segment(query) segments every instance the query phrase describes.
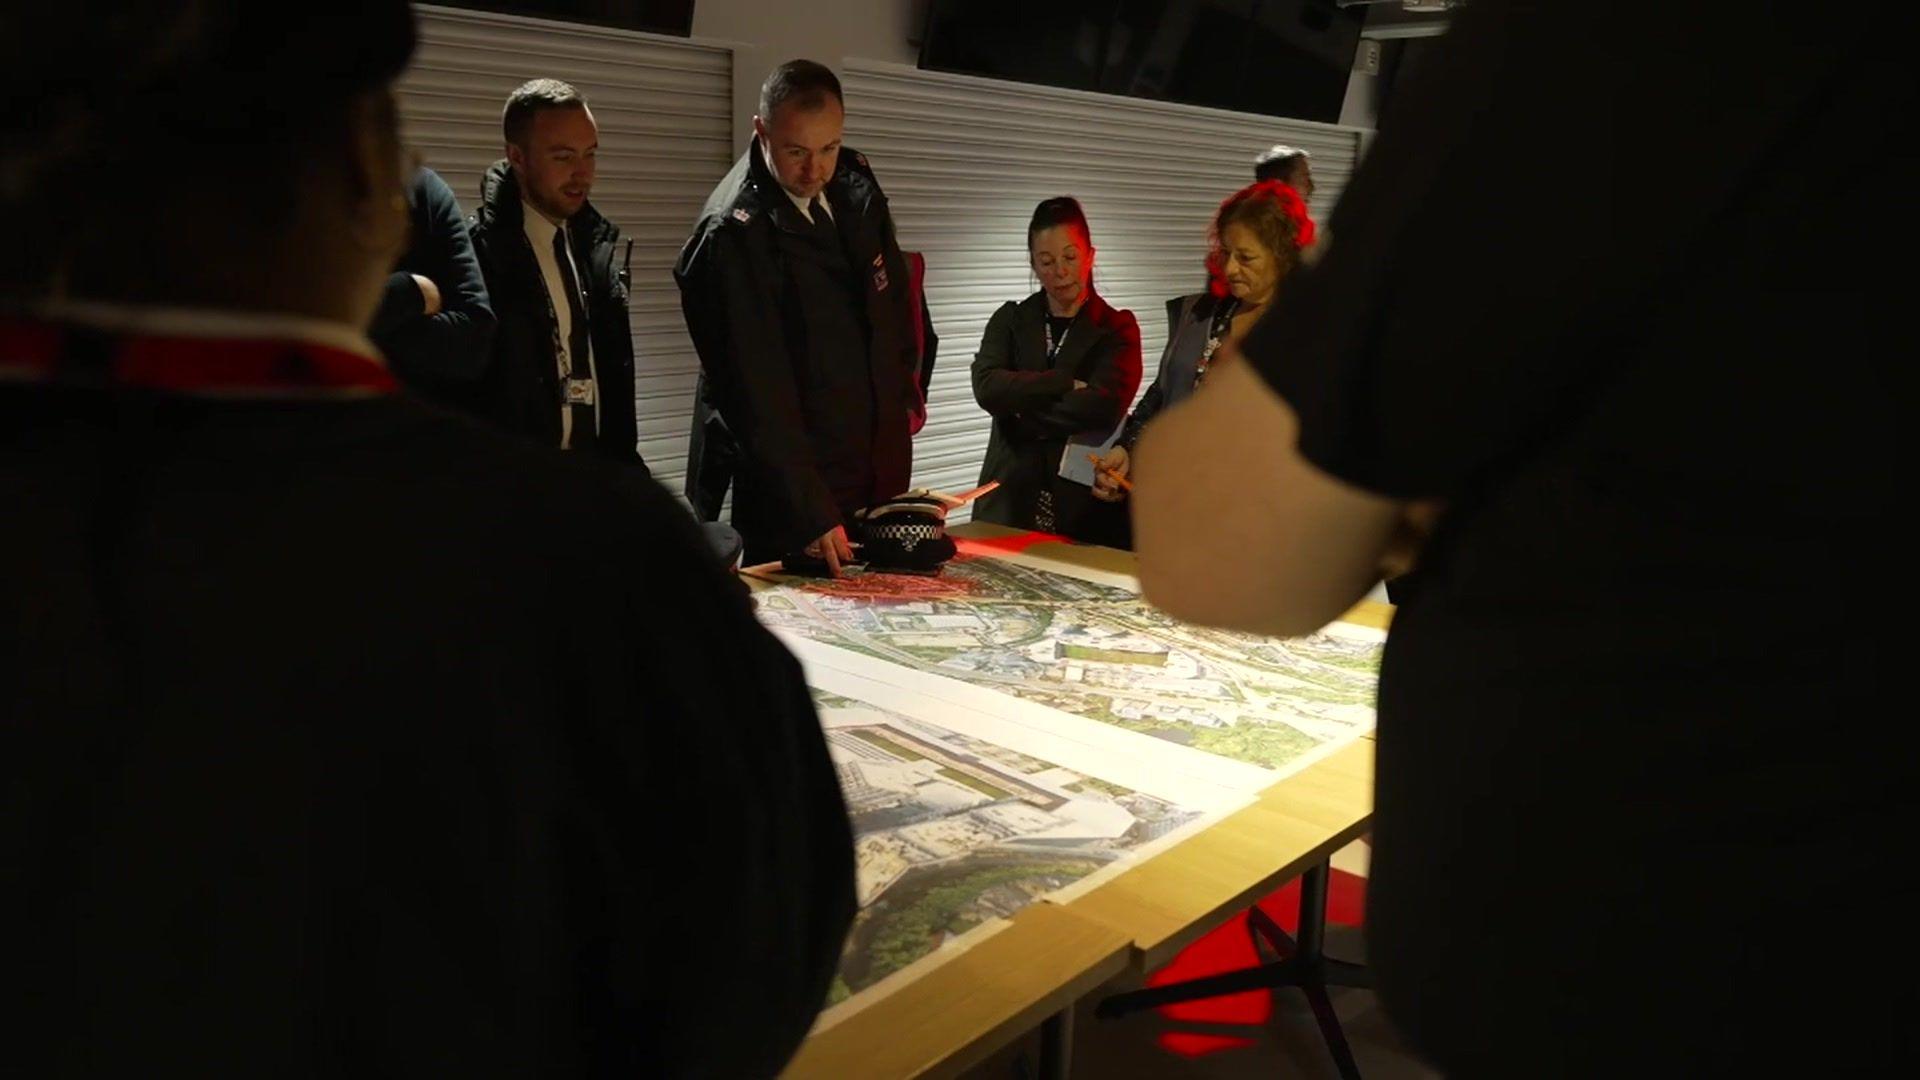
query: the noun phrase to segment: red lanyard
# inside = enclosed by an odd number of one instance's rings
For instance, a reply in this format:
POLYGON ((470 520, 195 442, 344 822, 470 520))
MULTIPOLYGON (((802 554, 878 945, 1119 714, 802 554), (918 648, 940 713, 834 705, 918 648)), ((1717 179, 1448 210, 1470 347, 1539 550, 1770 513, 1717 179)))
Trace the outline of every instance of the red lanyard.
POLYGON ((108 333, 48 322, 0 318, 0 381, 27 381, 79 386, 141 388, 181 394, 276 397, 355 396, 398 392, 399 383, 385 366, 370 358, 330 346, 270 339, 200 339, 191 337, 108 333))

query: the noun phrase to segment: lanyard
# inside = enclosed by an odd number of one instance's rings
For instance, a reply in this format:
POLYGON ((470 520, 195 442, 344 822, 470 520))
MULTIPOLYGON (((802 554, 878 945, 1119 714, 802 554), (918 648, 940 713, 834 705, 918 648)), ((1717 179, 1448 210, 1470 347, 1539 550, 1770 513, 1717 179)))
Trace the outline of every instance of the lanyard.
POLYGON ((179 394, 238 397, 347 397, 395 393, 400 385, 389 370, 374 359, 325 345, 269 339, 199 339, 189 337, 107 333, 47 322, 0 318, 0 379, 99 388, 139 388, 179 394))
POLYGON ((1059 349, 1063 348, 1072 327, 1071 322, 1062 332, 1058 343, 1054 340, 1051 319, 1043 314, 1043 322, 1046 360, 1051 364, 1056 357, 1059 349))
POLYGON ((1231 321, 1239 305, 1237 300, 1228 299, 1222 302, 1211 321, 1208 338, 1202 353, 1197 362, 1194 385, 1199 386, 1207 375, 1212 357, 1231 332, 1231 321))
MULTIPOLYGON (((560 394, 563 406, 567 401, 564 383, 574 377, 574 358, 563 342, 551 290, 548 286, 531 238, 525 235, 524 226, 521 234, 529 253, 533 256, 536 273, 541 279, 541 293, 548 311, 552 346, 561 381, 560 394)), ((583 316, 587 318, 590 334, 591 318, 588 314, 586 283, 580 270, 578 260, 572 260, 571 236, 564 225, 557 227, 557 234, 564 237, 566 252, 555 256, 556 272, 561 274, 560 287, 565 289, 565 272, 558 264, 562 254, 571 260, 583 316)))

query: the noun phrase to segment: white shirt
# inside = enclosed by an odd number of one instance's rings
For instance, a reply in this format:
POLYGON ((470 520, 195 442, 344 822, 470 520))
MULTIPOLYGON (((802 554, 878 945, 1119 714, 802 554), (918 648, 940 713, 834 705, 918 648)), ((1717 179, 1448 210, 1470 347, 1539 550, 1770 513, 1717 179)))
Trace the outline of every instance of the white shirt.
MULTIPOLYGON (((774 169, 766 143, 760 143, 763 161, 776 182, 805 219, 812 224, 810 205, 811 200, 796 195, 779 184, 778 172, 774 169)), ((826 210, 829 220, 835 220, 830 202, 827 198, 824 190, 815 197, 826 210)))
MULTIPOLYGON (((565 226, 552 223, 531 205, 523 203, 524 231, 531 245, 557 319, 558 337, 556 362, 559 385, 563 391, 568 380, 579 377, 575 372, 583 372, 585 378, 595 383, 593 413, 596 436, 600 429, 600 400, 590 340, 585 358, 574 358, 569 355, 572 307, 566 295, 565 282, 554 253, 554 236, 565 226)), ((573 411, 565 402, 564 391, 560 403, 561 429, 560 448, 571 447, 573 411)), ((567 258, 575 281, 584 286, 584 279, 573 256, 570 242, 566 246, 567 258)))

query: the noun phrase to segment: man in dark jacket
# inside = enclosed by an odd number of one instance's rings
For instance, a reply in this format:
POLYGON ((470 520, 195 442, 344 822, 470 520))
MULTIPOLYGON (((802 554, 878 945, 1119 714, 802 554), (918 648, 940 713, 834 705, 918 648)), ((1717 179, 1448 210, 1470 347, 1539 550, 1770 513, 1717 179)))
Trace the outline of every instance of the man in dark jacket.
POLYGON ((548 446, 592 452, 620 463, 645 469, 637 448, 634 360, 628 309, 629 277, 618 229, 587 202, 595 174, 598 132, 586 101, 570 84, 537 78, 512 93, 502 116, 508 157, 490 167, 482 184, 482 202, 469 226, 498 322, 489 366, 476 390, 472 408, 493 422, 548 446))
POLYGON ((453 192, 437 173, 424 167, 417 169, 407 196, 411 214, 411 244, 391 273, 368 334, 396 374, 413 392, 452 405, 464 405, 473 385, 486 369, 495 320, 465 219, 453 192))
POLYGON ((687 494, 710 517, 726 481, 707 482, 735 450, 733 523, 745 539, 749 563, 801 552, 822 560, 831 573, 852 557, 845 526, 852 512, 904 491, 910 481, 912 416, 919 406, 918 359, 907 265, 897 244, 885 197, 864 157, 840 144, 844 115, 838 79, 820 64, 797 59, 775 70, 763 86, 753 143, 715 190, 675 269, 686 319, 703 367, 702 404, 717 409, 718 418, 696 414, 687 494))
POLYGON ((392 80, 406 66, 414 34, 403 0, 302 10, 235 0, 158 1, 16 6, 0 14, 1 125, 15 153, 0 161, 0 214, 35 233, 37 265, 11 261, 0 307, 0 763, 0 949, 9 1069, 26 1076, 774 1076, 803 1037, 826 994, 854 908, 853 847, 838 785, 801 671, 711 559, 685 511, 660 487, 595 455, 550 451, 401 396, 363 333, 407 230, 392 80), (98 215, 114 188, 166 154, 248 162, 248 184, 210 185, 194 170, 157 170, 143 182, 141 215, 98 215))

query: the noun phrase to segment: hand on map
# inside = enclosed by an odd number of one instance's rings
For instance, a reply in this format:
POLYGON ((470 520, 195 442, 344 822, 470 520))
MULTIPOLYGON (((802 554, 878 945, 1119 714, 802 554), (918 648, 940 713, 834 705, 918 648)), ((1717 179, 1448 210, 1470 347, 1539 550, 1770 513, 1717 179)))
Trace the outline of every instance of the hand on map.
POLYGON ((837 525, 803 549, 806 555, 822 559, 826 563, 830 576, 839 578, 842 566, 853 561, 853 555, 847 532, 843 525, 837 525))
POLYGON ((1095 469, 1095 480, 1092 490, 1095 497, 1105 502, 1118 502, 1126 498, 1126 492, 1119 483, 1127 478, 1130 468, 1130 458, 1127 450, 1122 446, 1116 445, 1106 451, 1095 469))
POLYGON ((1381 558, 1380 571, 1383 579, 1389 580, 1405 575, 1413 570, 1445 504, 1439 500, 1421 500, 1407 504, 1381 558))

